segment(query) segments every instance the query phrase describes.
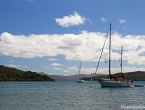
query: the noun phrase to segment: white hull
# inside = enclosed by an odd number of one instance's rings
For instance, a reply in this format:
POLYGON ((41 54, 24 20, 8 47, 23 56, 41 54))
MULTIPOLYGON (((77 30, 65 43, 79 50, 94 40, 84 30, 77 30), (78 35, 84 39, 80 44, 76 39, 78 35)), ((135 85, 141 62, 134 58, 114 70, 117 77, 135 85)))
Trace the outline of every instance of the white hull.
POLYGON ((130 87, 131 85, 131 83, 124 82, 120 81, 110 81, 112 80, 108 81, 99 81, 98 79, 99 84, 100 82, 101 87, 130 87))
POLYGON ((77 80, 78 83, 83 83, 87 81, 83 80, 79 80, 81 79, 77 80))

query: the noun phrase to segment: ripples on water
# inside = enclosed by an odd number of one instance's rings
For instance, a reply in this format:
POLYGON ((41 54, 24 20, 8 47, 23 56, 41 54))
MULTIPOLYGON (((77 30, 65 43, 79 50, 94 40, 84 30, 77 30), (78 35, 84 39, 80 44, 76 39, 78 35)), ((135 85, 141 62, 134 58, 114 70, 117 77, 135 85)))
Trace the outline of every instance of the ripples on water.
MULTIPOLYGON (((130 106, 128 105, 135 106, 133 105, 137 106, 140 105, 145 106, 145 87, 141 87, 119 88, 101 88, 99 84, 95 81, 89 81, 85 83, 78 83, 75 81, 60 81, 56 82, 0 82, 0 110, 124 110, 126 109, 121 109, 121 105, 130 106)), ((145 84, 145 82, 134 82, 137 83, 141 83, 145 84)))

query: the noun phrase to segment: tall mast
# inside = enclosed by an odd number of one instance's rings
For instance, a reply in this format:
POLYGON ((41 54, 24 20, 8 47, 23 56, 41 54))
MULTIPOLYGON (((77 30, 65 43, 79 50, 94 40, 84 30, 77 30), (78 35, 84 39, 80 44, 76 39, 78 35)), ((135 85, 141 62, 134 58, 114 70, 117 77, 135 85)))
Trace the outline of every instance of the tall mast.
POLYGON ((110 33, 109 46, 109 76, 111 76, 111 22, 110 24, 110 33))
POLYGON ((80 79, 81 69, 81 61, 80 63, 79 73, 79 77, 80 79))
POLYGON ((120 63, 121 69, 121 75, 122 73, 122 56, 123 46, 121 46, 121 65, 120 63))

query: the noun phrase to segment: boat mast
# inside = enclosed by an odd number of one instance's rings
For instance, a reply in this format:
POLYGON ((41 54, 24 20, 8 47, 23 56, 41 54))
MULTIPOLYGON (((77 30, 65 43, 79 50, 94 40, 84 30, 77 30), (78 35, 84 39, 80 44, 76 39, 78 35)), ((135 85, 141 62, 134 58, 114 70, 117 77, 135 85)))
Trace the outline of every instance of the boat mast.
POLYGON ((80 63, 79 73, 79 77, 80 79, 81 67, 81 61, 80 63))
POLYGON ((110 24, 110 33, 109 46, 109 78, 111 75, 111 22, 110 24))
POLYGON ((122 56, 123 46, 121 46, 121 65, 120 63, 121 69, 121 75, 122 73, 122 56))

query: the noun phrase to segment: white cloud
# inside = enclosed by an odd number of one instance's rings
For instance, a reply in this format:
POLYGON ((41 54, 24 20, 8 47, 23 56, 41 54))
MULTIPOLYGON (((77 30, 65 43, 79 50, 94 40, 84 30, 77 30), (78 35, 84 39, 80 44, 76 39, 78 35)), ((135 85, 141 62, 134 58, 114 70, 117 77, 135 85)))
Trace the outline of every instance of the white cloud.
POLYGON ((45 67, 43 68, 50 69, 50 68, 46 66, 42 66, 45 67))
POLYGON ((22 1, 33 2, 37 2, 37 0, 16 0, 18 1, 22 1))
POLYGON ((28 66, 22 66, 22 68, 28 68, 28 66))
POLYGON ((78 68, 76 67, 68 67, 68 71, 78 71, 78 68))
POLYGON ((83 17, 76 12, 74 12, 74 15, 65 16, 62 18, 56 18, 55 20, 59 25, 63 27, 67 27, 77 25, 77 26, 81 24, 84 24, 86 20, 86 19, 87 18, 83 17))
POLYGON ((119 19, 120 24, 124 23, 128 20, 121 19, 119 19))
POLYGON ((102 20, 100 21, 107 22, 107 19, 103 17, 99 19, 102 20))
MULTIPOLYGON (((50 34, 37 35, 33 34, 28 36, 22 35, 13 35, 7 32, 2 33, 0 36, 0 54, 8 56, 19 57, 26 58, 30 58, 47 56, 51 56, 64 55, 66 60, 72 60, 93 61, 98 61, 103 45, 105 39, 106 33, 96 32, 91 32, 83 31, 79 34, 58 34, 60 35, 54 34, 50 35, 50 34)), ((145 51, 145 35, 130 35, 122 36, 121 34, 117 33, 113 33, 112 38, 112 47, 113 51, 112 54, 112 58, 119 59, 120 59, 120 49, 123 44, 124 49, 123 56, 124 56, 124 60, 128 61, 129 64, 144 64, 145 60, 145 55, 144 57, 145 51)), ((102 57, 102 61, 103 61, 107 58, 108 54, 108 42, 107 40, 105 47, 102 57)), ((62 64, 54 63, 50 66, 63 66, 62 64)))
MULTIPOLYGON (((24 66, 13 64, 10 64, 6 65, 6 66, 14 68, 28 68, 28 66, 24 66)), ((11 63, 13 63, 12 61, 11 63)))
POLYGON ((36 0, 26 0, 29 2, 36 2, 36 0))
POLYGON ((61 68, 55 67, 53 68, 56 70, 63 70, 61 68))
POLYGON ((89 19, 85 19, 91 23, 94 23, 89 19))
POLYGON ((21 66, 19 65, 9 64, 5 66, 16 68, 19 68, 21 66))
POLYGON ((51 58, 47 60, 55 61, 57 59, 51 58))
POLYGON ((67 72, 65 73, 71 72, 67 70, 63 70, 63 72, 67 72))
POLYGON ((46 69, 50 69, 48 66, 46 69))
POLYGON ((71 74, 78 74, 78 67, 69 67, 65 70, 63 71, 68 73, 69 72, 71 74))
POLYGON ((14 61, 9 61, 10 63, 14 63, 14 61))
POLYGON ((50 66, 64 66, 62 64, 54 63, 50 66))

